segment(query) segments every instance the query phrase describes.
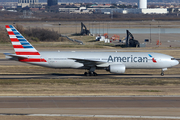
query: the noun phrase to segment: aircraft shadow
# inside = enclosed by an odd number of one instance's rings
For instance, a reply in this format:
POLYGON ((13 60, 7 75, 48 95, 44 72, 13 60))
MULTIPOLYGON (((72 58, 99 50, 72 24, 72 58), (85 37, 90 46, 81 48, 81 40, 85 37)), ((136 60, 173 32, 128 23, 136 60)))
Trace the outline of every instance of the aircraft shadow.
MULTIPOLYGON (((56 73, 42 74, 35 74, 31 73, 33 74, 0 74, 0 76, 46 76, 50 75, 55 76, 86 76, 83 74, 66 74, 56 73)), ((145 76, 149 75, 150 76, 155 75, 157 74, 99 74, 96 76, 145 76)))
MULTIPOLYGON (((123 77, 123 76, 147 76, 148 75, 148 76, 152 76, 153 74, 99 74, 97 76, 109 76, 109 77, 112 77, 112 76, 122 76, 123 77)), ((84 74, 61 74, 61 73, 52 73, 51 75, 56 75, 56 76, 85 76, 84 74)), ((95 77, 97 77, 95 76, 95 77)))

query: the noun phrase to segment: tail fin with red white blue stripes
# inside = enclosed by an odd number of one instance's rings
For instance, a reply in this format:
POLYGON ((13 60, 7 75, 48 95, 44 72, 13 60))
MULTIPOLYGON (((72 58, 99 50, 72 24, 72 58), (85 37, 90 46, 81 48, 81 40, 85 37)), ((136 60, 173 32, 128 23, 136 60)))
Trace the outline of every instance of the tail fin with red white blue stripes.
POLYGON ((6 25, 6 28, 8 33, 13 46, 15 51, 16 55, 40 55, 38 51, 24 38, 14 26, 10 25, 6 25))
POLYGON ((26 40, 14 26, 10 25, 5 25, 6 28, 8 33, 13 46, 15 51, 16 55, 12 54, 4 54, 10 56, 14 58, 18 59, 18 61, 25 62, 47 62, 44 58, 40 58, 42 57, 38 51, 26 40))

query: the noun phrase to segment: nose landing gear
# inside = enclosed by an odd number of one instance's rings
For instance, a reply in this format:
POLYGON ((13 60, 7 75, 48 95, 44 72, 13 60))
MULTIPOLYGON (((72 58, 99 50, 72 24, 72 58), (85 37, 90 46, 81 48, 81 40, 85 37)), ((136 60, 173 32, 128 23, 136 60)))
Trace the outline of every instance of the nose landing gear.
POLYGON ((161 76, 164 76, 164 72, 165 71, 161 72, 161 76))
POLYGON ((168 70, 166 69, 168 68, 163 68, 161 71, 161 76, 164 76, 164 71, 168 70))

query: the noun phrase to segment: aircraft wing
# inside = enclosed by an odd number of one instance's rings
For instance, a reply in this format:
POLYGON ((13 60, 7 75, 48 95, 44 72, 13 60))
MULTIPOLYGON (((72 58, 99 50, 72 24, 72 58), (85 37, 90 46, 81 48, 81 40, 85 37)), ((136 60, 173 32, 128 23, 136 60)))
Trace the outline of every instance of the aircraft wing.
POLYGON ((68 58, 76 61, 74 62, 78 62, 84 64, 84 66, 88 66, 89 67, 99 65, 104 64, 107 62, 98 61, 87 59, 71 58, 68 58))

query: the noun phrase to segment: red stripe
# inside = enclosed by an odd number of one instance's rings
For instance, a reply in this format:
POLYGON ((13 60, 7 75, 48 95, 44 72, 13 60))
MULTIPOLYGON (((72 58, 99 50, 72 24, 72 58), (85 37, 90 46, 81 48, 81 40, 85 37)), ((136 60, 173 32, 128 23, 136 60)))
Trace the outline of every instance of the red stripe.
POLYGON ((48 62, 43 58, 28 58, 30 59, 26 58, 19 58, 19 61, 22 62, 48 62))
POLYGON ((21 45, 13 45, 14 48, 25 48, 21 45))
POLYGON ((40 55, 39 52, 16 52, 16 55, 40 55))
POLYGON ((9 25, 5 25, 6 28, 10 28, 9 25))
POLYGON ((14 32, 10 31, 8 31, 8 34, 11 35, 15 35, 14 32))
POLYGON ((18 42, 20 41, 16 38, 10 38, 11 40, 11 42, 18 42))
POLYGON ((154 63, 158 63, 157 62, 153 57, 152 60, 154 63))

